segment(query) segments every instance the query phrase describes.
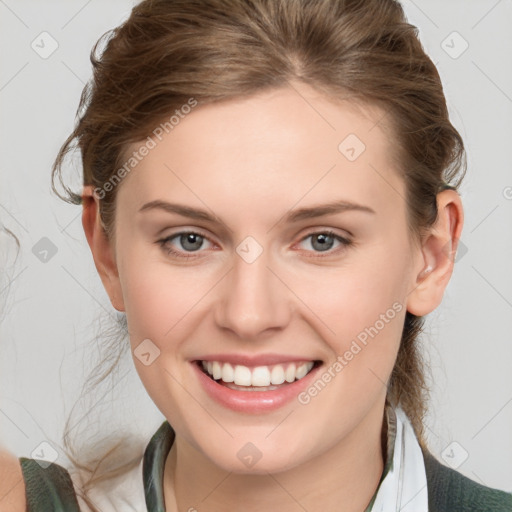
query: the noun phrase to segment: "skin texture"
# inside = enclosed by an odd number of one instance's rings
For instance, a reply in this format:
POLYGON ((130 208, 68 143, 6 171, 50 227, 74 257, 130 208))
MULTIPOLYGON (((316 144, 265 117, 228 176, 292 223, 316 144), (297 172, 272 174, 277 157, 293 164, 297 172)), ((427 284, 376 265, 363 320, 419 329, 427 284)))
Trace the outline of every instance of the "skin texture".
MULTIPOLYGON (((249 98, 197 107, 158 144, 119 185, 114 240, 104 237, 91 187, 84 187, 83 226, 101 278, 115 309, 126 312, 132 350, 148 337, 160 350, 160 356, 147 367, 134 356, 134 364, 148 393, 176 431, 176 440, 167 460, 163 482, 167 510, 212 510, 363 511, 377 488, 383 468, 381 435, 386 388, 396 357, 406 311, 425 316, 439 305, 453 269, 453 259, 446 255, 456 249, 464 217, 458 193, 449 190, 438 194, 439 220, 421 244, 414 244, 406 225, 405 185, 391 159, 392 143, 381 110, 340 101, 335 103, 308 86, 296 84, 249 98), (395 303, 403 307, 307 406, 294 401, 274 412, 260 414, 236 413, 212 401, 200 386, 189 361, 217 352, 253 354, 278 353, 322 360, 326 368, 342 355, 361 331, 374 324, 395 303), (290 223, 284 219, 290 211, 341 200, 365 205, 376 212, 347 211, 290 223), (207 238, 189 260, 168 254, 156 241, 186 231, 198 232, 207 238), (202 209, 217 217, 215 223, 157 210, 138 212, 145 203, 158 199, 202 209), (352 132, 367 146, 357 160, 350 162, 337 147, 352 132), (236 253, 236 247, 249 235, 264 249, 261 255, 250 265, 236 253), (347 247, 336 240, 328 251, 319 250, 314 235, 329 230, 354 242, 347 247), (258 463, 248 469, 236 454, 249 441, 263 454, 258 463)), ((166 244, 187 256, 179 236, 166 244)))
POLYGON ((0 512, 24 512, 26 508, 25 487, 22 473, 18 458, 5 450, 0 448, 0 512))

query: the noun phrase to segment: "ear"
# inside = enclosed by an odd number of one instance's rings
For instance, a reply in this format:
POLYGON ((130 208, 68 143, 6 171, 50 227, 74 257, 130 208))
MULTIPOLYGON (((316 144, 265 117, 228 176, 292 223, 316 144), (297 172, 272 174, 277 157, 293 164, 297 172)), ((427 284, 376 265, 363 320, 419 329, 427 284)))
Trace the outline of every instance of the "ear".
POLYGON ((99 213, 99 200, 93 192, 93 186, 85 186, 83 190, 82 197, 83 212, 82 213, 82 223, 86 237, 92 253, 96 268, 113 306, 117 311, 125 311, 119 276, 115 258, 114 244, 108 239, 102 222, 99 213))
POLYGON ((434 224, 421 242, 421 253, 415 273, 416 279, 412 284, 412 291, 408 294, 407 303, 407 310, 414 315, 423 316, 433 311, 440 303, 453 271, 455 256, 463 225, 463 208, 459 194, 454 190, 444 190, 438 194, 437 199, 438 216, 434 224))

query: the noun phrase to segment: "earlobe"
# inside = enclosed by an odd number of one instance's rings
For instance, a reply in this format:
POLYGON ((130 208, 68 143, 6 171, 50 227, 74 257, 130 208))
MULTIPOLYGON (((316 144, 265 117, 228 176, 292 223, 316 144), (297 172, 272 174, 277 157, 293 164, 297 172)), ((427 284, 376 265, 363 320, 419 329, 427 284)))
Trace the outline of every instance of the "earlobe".
POLYGON ((82 203, 83 207, 82 216, 82 223, 85 235, 92 253, 95 265, 104 287, 109 297, 114 308, 118 311, 124 311, 124 305, 122 291, 113 247, 111 242, 106 235, 104 227, 99 214, 99 207, 98 198, 94 195, 92 186, 85 186, 82 195, 82 203))
POLYGON ((433 311, 441 303, 443 295, 453 271, 455 255, 463 225, 463 211, 462 204, 459 194, 453 190, 445 190, 437 196, 438 217, 421 244, 421 256, 418 260, 418 269, 414 274, 415 278, 411 285, 411 290, 408 295, 407 302, 407 310, 417 316, 423 316, 433 311))

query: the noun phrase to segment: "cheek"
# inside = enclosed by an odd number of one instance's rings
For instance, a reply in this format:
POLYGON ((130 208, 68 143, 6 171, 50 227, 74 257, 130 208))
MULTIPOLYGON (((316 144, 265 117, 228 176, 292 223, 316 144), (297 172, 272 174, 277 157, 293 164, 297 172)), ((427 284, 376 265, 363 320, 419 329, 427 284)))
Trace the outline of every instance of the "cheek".
POLYGON ((133 250, 118 263, 133 359, 136 370, 143 385, 151 398, 164 415, 178 425, 180 420, 175 413, 183 408, 184 392, 180 384, 186 380, 182 365, 178 364, 183 358, 182 344, 186 344, 196 323, 191 321, 200 309, 201 299, 208 290, 204 279, 200 279, 192 272, 177 268, 172 268, 160 259, 153 259, 139 251, 133 250), (149 353, 150 361, 143 361, 143 353, 149 353))
POLYGON ((141 248, 137 251, 132 243, 132 249, 122 258, 118 261, 118 265, 126 313, 130 334, 134 338, 147 338, 154 339, 157 346, 178 324, 187 323, 182 321, 207 292, 207 276, 203 279, 197 272, 190 268, 167 265, 163 259, 157 255, 149 255, 141 248))
POLYGON ((305 273, 297 276, 290 284, 296 294, 325 325, 327 331, 337 339, 357 336, 359 331, 374 324, 384 315, 388 319, 394 319, 405 298, 406 290, 402 267, 396 264, 396 258, 388 254, 388 263, 383 259, 379 260, 377 250, 374 257, 365 259, 361 258, 356 262, 336 269, 321 269, 314 273, 305 273))
POLYGON ((331 363, 340 355, 342 361, 345 385, 360 389, 366 386, 382 386, 381 381, 386 382, 393 368, 400 342, 406 310, 404 303, 406 292, 404 273, 408 253, 395 243, 396 250, 391 251, 389 245, 375 245, 371 250, 352 260, 347 259, 347 265, 336 269, 322 269, 315 274, 302 275, 291 285, 298 296, 302 298, 312 313, 309 318, 315 318, 324 339, 333 353, 331 363))

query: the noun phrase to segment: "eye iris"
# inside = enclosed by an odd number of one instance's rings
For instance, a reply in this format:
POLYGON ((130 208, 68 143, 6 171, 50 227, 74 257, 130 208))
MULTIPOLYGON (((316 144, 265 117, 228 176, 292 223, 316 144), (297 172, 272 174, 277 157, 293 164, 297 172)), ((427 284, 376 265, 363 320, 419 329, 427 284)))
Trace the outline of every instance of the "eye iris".
POLYGON ((331 235, 323 234, 318 234, 313 237, 312 246, 316 249, 323 251, 330 249, 332 247, 334 240, 332 236, 331 235), (319 243, 321 245, 315 245, 315 241, 319 243))
POLYGON ((197 234, 192 233, 188 233, 180 236, 180 242, 185 250, 195 251, 200 249, 203 241, 203 237, 197 234))

